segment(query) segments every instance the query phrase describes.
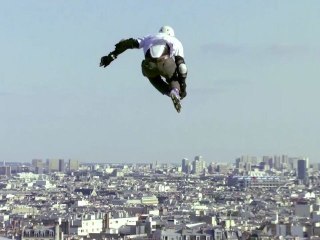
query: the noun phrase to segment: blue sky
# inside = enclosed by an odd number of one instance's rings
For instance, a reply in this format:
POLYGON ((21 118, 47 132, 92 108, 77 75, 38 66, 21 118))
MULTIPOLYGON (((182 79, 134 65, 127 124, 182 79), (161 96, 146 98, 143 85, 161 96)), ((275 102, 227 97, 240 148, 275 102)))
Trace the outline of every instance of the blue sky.
POLYGON ((232 162, 240 155, 252 155, 256 156, 284 154, 309 157, 312 163, 320 160, 319 138, 320 128, 319 92, 320 28, 320 1, 301 1, 290 0, 246 1, 138 1, 25 1, 11 0, 1 2, 0 15, 0 134, 0 161, 30 161, 34 158, 71 158, 86 162, 166 162, 179 163, 183 157, 191 159, 201 154, 207 162, 232 162), (162 25, 171 25, 184 46, 185 56, 189 71, 187 82, 188 97, 183 101, 183 109, 180 115, 176 113, 169 99, 157 92, 141 74, 140 65, 143 55, 142 50, 129 50, 123 54, 106 69, 98 68, 100 57, 111 51, 121 38, 138 37, 157 32, 162 25))

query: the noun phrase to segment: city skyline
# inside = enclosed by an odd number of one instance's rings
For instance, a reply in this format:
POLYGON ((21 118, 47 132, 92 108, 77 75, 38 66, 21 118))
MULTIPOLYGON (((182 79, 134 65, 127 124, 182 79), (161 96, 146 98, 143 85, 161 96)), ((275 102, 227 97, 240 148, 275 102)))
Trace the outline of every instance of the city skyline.
POLYGON ((82 161, 138 162, 143 161, 173 162, 200 154, 213 161, 232 162, 238 155, 245 154, 260 156, 264 154, 275 155, 285 153, 295 156, 308 156, 311 162, 319 162, 320 109, 316 105, 320 100, 318 92, 319 87, 320 31, 316 24, 320 21, 320 2, 313 0, 305 2, 296 0, 246 1, 205 1, 201 3, 194 1, 172 1, 169 6, 161 1, 143 3, 143 10, 133 1, 116 1, 112 2, 99 0, 92 2, 82 0, 75 2, 59 0, 54 2, 33 0, 26 2, 13 0, 2 3, 0 11, 1 32, 0 41, 2 57, 0 61, 0 161, 29 161, 34 158, 47 158, 78 159, 82 161), (140 37, 157 32, 162 25, 171 25, 184 46, 185 57, 189 72, 187 80, 187 96, 183 101, 183 108, 180 114, 176 113, 169 99, 158 93, 142 75, 140 67, 143 56, 142 50, 128 50, 107 68, 99 68, 100 57, 113 50, 115 42, 128 37, 140 37))
POLYGON ((244 158, 253 159, 264 161, 264 158, 271 158, 273 159, 286 157, 288 159, 304 160, 306 159, 311 163, 320 163, 320 162, 316 161, 312 161, 308 156, 296 156, 285 154, 265 154, 258 156, 255 155, 241 154, 230 160, 226 162, 219 161, 215 158, 211 159, 199 154, 192 156, 185 156, 172 162, 164 161, 159 162, 156 160, 148 160, 136 162, 124 161, 111 161, 107 159, 103 160, 101 159, 95 160, 97 159, 76 159, 69 157, 65 158, 61 157, 41 157, 29 159, 25 159, 20 161, 12 161, 0 160, 0 166, 2 162, 4 166, 6 162, 10 163, 14 162, 21 163, 25 163, 35 161, 39 161, 60 160, 69 161, 74 160, 84 164, 92 163, 99 164, 147 164, 151 163, 168 164, 180 164, 181 161, 185 160, 189 161, 193 161, 198 158, 200 158, 207 163, 221 163, 232 164, 238 159, 244 158))
POLYGON ((316 166, 319 165, 320 167, 320 162, 316 162, 312 161, 306 156, 293 156, 285 154, 275 155, 270 155, 265 154, 260 156, 248 155, 242 154, 233 159, 228 162, 221 162, 208 159, 202 155, 195 155, 191 157, 185 157, 173 162, 164 162, 166 161, 159 162, 155 160, 135 162, 123 162, 119 161, 113 162, 108 160, 104 161, 83 160, 68 158, 52 158, 48 157, 44 158, 34 158, 30 160, 22 161, 0 161, 0 166, 6 166, 7 163, 12 164, 28 164, 32 163, 32 165, 37 162, 41 164, 47 164, 51 161, 55 161, 57 166, 62 162, 66 164, 71 162, 75 162, 82 165, 129 165, 149 165, 151 164, 155 166, 167 165, 178 166, 182 166, 182 171, 186 170, 188 165, 192 165, 194 161, 195 162, 199 161, 204 162, 205 166, 208 164, 220 164, 233 165, 238 166, 239 162, 254 162, 253 166, 254 165, 259 165, 259 163, 277 164, 276 168, 279 168, 281 163, 291 163, 296 162, 296 163, 300 160, 307 161, 308 166, 312 165, 316 166))

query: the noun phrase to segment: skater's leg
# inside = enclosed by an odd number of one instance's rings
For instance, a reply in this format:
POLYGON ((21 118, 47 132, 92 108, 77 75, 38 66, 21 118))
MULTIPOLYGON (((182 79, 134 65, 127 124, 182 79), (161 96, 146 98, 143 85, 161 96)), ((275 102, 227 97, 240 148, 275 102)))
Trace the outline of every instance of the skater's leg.
POLYGON ((169 92, 169 97, 170 97, 177 112, 180 112, 182 107, 181 105, 180 98, 180 85, 176 75, 176 65, 175 61, 171 58, 164 60, 163 64, 160 63, 159 70, 160 74, 166 78, 166 83, 167 81, 170 94, 169 92))
POLYGON ((162 59, 164 60, 158 62, 158 67, 160 75, 164 77, 164 78, 168 80, 169 79, 173 78, 175 74, 176 70, 176 64, 174 60, 175 59, 169 58, 165 59, 162 59))
POLYGON ((170 90, 175 89, 179 92, 180 92, 180 83, 176 80, 172 80, 169 82, 169 86, 170 90))
POLYGON ((176 65, 175 61, 171 58, 168 58, 163 61, 158 63, 158 67, 160 74, 166 78, 166 81, 169 85, 170 92, 173 88, 174 89, 179 92, 180 92, 180 84, 177 77, 178 77, 176 73, 176 65))
POLYGON ((160 76, 159 69, 158 71, 157 63, 147 60, 143 60, 141 64, 141 68, 143 76, 147 77, 152 79, 157 77, 160 76))
POLYGON ((182 108, 180 100, 179 92, 177 88, 174 88, 171 90, 169 95, 172 101, 174 106, 178 113, 179 112, 181 111, 181 106, 182 108))
POLYGON ((162 80, 161 76, 159 76, 152 78, 148 78, 151 84, 161 93, 165 95, 168 95, 170 91, 169 84, 162 80))
POLYGON ((158 64, 154 62, 147 60, 143 60, 141 66, 143 75, 148 78, 150 82, 160 93, 168 95, 169 93, 169 84, 165 81, 164 81, 160 75, 159 69, 158 68, 158 64))
POLYGON ((180 86, 179 82, 175 78, 175 73, 176 65, 173 59, 169 58, 162 61, 154 62, 147 60, 142 61, 142 72, 144 76, 148 78, 151 84, 161 93, 169 96, 171 99, 177 112, 181 112, 181 106, 179 93, 180 91, 180 86), (163 76, 166 80, 165 82, 161 76, 163 76))

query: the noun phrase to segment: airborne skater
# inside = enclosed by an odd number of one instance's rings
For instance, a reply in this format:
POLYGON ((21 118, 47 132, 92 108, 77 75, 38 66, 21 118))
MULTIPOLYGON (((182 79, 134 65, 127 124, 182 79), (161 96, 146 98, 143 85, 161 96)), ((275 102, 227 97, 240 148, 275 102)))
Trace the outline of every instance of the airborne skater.
POLYGON ((174 30, 169 26, 163 26, 158 33, 135 39, 133 38, 122 40, 115 45, 115 50, 109 53, 108 55, 101 58, 100 67, 106 67, 122 53, 128 49, 143 48, 145 59, 141 62, 142 74, 149 79, 150 83, 161 93, 170 97, 178 113, 181 109, 181 100, 187 95, 186 88, 187 67, 184 60, 184 55, 182 43, 175 37, 174 30))

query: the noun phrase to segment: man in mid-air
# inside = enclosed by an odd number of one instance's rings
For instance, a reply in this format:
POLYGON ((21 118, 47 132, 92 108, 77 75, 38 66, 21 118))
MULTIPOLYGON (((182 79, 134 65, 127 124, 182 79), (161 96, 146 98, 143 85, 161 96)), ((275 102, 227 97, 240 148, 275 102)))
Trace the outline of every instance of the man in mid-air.
POLYGON ((128 49, 142 48, 144 52, 145 58, 142 62, 142 72, 144 76, 148 78, 151 84, 161 93, 170 97, 177 112, 181 112, 181 100, 187 95, 186 88, 187 67, 184 60, 184 55, 182 43, 176 38, 172 27, 168 26, 163 26, 158 33, 135 39, 133 38, 122 40, 115 45, 115 50, 109 53, 108 55, 101 58, 100 67, 106 67, 122 53, 128 49))

